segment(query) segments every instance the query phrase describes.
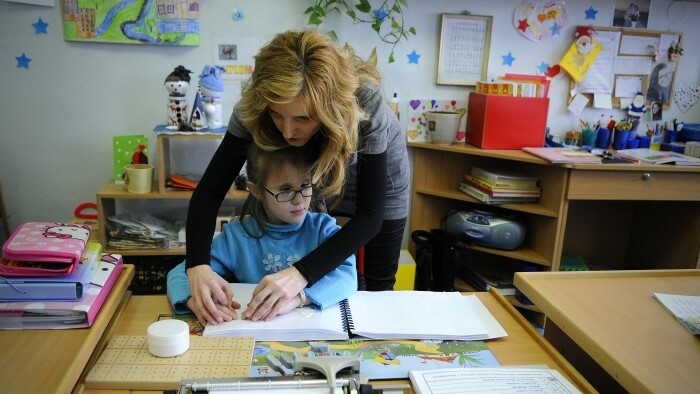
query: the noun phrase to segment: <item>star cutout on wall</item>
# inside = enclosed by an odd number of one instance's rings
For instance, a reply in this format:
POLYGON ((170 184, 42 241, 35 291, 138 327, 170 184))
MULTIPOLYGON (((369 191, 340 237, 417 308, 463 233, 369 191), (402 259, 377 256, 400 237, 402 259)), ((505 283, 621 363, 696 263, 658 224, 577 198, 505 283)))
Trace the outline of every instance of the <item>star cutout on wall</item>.
POLYGON ((507 55, 503 55, 502 57, 503 61, 503 65, 512 66, 512 64, 515 59, 512 55, 510 51, 507 55))
POLYGON ((33 59, 28 58, 25 54, 26 53, 22 53, 22 55, 18 57, 15 57, 17 61, 17 67, 19 68, 23 68, 21 67, 28 69, 29 67, 29 63, 33 59))
POLYGON ((38 34, 47 34, 47 28, 49 24, 45 22, 40 18, 39 18, 37 22, 32 24, 32 25, 35 29, 35 33, 38 34))
POLYGON ((518 21, 518 30, 520 30, 524 32, 529 28, 529 23, 528 25, 527 19, 522 19, 518 21))
POLYGON ((560 35, 561 26, 554 22, 554 24, 550 27, 551 35, 553 36, 560 35))
POLYGON ((549 64, 543 61, 541 61, 539 65, 537 67, 538 73, 544 75, 542 74, 546 74, 549 66, 549 64))
POLYGON ((409 64, 418 64, 418 61, 421 55, 417 54, 415 50, 414 50, 409 54, 407 55, 409 62, 409 64))
POLYGON ((377 10, 373 10, 374 15, 377 20, 384 20, 388 15, 383 6, 382 8, 381 8, 377 10))
POLYGON ((596 15, 598 11, 591 6, 590 5, 589 9, 585 10, 586 18, 584 19, 589 20, 594 20, 596 19, 596 15))

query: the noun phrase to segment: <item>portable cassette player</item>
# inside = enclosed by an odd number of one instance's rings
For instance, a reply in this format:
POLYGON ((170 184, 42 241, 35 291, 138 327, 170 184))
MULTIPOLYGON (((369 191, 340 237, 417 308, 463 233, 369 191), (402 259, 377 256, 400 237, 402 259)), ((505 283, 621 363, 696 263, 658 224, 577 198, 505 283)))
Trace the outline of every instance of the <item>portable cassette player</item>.
POLYGON ((523 242, 525 235, 525 229, 524 224, 514 218, 485 211, 475 210, 470 211, 452 211, 448 213, 445 222, 445 230, 453 236, 464 239, 478 244, 501 249, 515 249, 523 242))

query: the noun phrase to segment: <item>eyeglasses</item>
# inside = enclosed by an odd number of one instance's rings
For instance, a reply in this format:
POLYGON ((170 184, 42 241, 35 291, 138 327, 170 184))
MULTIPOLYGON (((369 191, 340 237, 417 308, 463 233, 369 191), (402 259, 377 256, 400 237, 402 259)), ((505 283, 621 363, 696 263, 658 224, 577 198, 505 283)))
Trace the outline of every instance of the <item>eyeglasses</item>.
POLYGON ((287 190, 276 193, 274 193, 265 187, 262 187, 279 202, 287 202, 293 200, 296 196, 298 192, 303 197, 311 197, 313 193, 313 185, 309 185, 299 189, 293 190, 287 190))

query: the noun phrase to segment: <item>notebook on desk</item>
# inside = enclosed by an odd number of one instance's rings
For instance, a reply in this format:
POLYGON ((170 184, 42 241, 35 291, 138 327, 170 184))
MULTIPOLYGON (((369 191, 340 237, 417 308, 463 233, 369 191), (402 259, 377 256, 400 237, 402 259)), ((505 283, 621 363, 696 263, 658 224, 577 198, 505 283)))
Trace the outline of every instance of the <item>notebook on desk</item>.
MULTIPOLYGON (((270 321, 237 320, 206 326, 203 332, 203 336, 253 336, 258 341, 274 341, 345 340, 356 337, 375 339, 479 340, 502 337, 508 335, 475 295, 464 296, 457 292, 399 291, 371 292, 359 291, 351 297, 322 311, 309 306, 276 317, 270 321)), ((235 300, 245 306, 252 297, 252 292, 256 284, 231 284, 235 300)))

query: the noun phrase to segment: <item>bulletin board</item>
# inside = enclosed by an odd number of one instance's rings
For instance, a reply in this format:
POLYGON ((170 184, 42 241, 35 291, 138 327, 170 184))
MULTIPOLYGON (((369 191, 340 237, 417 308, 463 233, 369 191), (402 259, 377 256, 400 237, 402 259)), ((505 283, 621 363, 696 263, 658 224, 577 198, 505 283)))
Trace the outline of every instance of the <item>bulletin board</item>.
POLYGON ((492 16, 484 16, 465 14, 442 14, 442 18, 438 61, 437 84, 450 85, 468 85, 475 86, 477 81, 486 80, 491 33, 492 16))
MULTIPOLYGON (((582 94, 589 99, 587 106, 593 106, 595 93, 612 95, 612 108, 623 108, 626 101, 631 99, 638 90, 645 94, 647 104, 658 99, 650 99, 647 95, 659 97, 658 101, 663 102, 663 108, 668 110, 678 71, 680 56, 671 60, 668 50, 671 43, 683 45, 683 33, 640 29, 592 26, 592 29, 596 32, 595 37, 604 48, 586 74, 581 82, 570 81, 570 91, 582 94), (657 75, 662 75, 668 82, 662 88, 658 82, 657 75)), ((569 104, 573 98, 570 93, 568 97, 569 104)))

